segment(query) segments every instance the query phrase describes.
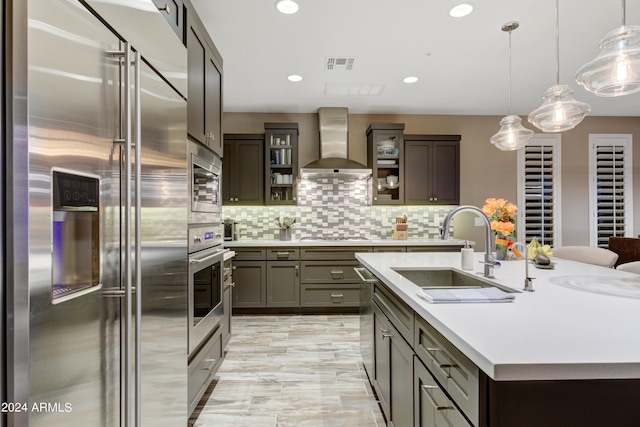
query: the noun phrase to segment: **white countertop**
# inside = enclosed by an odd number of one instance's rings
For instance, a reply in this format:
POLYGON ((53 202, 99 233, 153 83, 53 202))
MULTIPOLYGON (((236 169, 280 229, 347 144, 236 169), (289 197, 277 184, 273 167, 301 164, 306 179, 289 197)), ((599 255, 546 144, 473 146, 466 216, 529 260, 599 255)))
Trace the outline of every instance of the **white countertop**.
MULTIPOLYGON (((243 239, 234 241, 225 241, 224 246, 229 248, 238 247, 270 247, 277 246, 281 247, 286 246, 300 247, 345 246, 353 247, 364 246, 458 246, 463 247, 466 241, 462 240, 457 240, 453 239, 449 240, 433 239, 409 239, 405 240, 383 239, 361 240, 304 240, 296 239, 287 241, 279 240, 260 240, 243 239)), ((474 242, 469 243, 474 245, 474 242)))
MULTIPOLYGON (((517 293, 513 303, 478 303, 430 304, 416 295, 417 286, 391 269, 393 267, 451 267, 460 269, 460 253, 356 253, 356 258, 443 335, 465 354, 492 379, 500 381, 515 380, 598 379, 640 378, 640 275, 557 258, 551 260, 557 264, 553 270, 541 270, 530 265, 530 275, 536 278, 533 282, 534 292, 517 293), (590 287, 608 287, 615 292, 626 292, 627 296, 616 296, 579 290, 590 287)), ((502 268, 495 270, 496 282, 518 290, 523 289, 524 275, 524 260, 502 261, 502 268)), ((475 272, 481 275, 482 265, 475 261, 475 272)), ((484 253, 474 253, 477 262, 483 258, 484 253)))

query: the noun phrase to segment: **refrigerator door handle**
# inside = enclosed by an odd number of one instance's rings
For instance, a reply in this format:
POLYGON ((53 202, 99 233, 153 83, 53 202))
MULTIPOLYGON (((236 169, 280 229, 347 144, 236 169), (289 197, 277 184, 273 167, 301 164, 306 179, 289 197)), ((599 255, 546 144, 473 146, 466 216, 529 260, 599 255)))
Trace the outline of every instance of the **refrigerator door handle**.
POLYGON ((125 282, 124 293, 124 324, 124 367, 122 371, 123 397, 123 427, 131 427, 131 342, 132 308, 131 294, 132 282, 132 253, 131 230, 132 190, 131 186, 132 168, 131 154, 132 146, 132 121, 131 112, 132 108, 131 91, 131 62, 132 50, 129 43, 125 42, 124 65, 124 112, 125 166, 124 171, 125 203, 124 216, 125 240, 124 273, 125 282))
POLYGON ((142 382, 141 373, 141 326, 142 308, 141 249, 141 195, 142 191, 141 182, 141 151, 142 147, 141 132, 141 80, 140 75, 141 63, 140 54, 136 51, 134 54, 134 92, 135 116, 134 123, 135 161, 134 159, 135 171, 134 173, 135 179, 134 185, 135 189, 135 215, 134 219, 135 239, 134 243, 135 249, 135 280, 134 287, 139 291, 135 293, 135 364, 134 368, 135 378, 135 427, 142 427, 141 416, 141 386, 142 382))

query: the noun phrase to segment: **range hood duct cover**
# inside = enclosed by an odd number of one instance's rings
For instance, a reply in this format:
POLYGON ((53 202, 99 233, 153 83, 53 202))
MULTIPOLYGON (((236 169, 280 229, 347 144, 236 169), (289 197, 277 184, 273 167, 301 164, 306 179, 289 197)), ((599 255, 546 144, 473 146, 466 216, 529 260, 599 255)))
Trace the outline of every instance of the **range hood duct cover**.
POLYGON ((365 166, 348 158, 348 109, 337 107, 323 107, 318 109, 320 138, 320 159, 310 163, 300 170, 301 178, 338 177, 348 179, 353 179, 357 178, 364 179, 371 175, 372 171, 365 166))

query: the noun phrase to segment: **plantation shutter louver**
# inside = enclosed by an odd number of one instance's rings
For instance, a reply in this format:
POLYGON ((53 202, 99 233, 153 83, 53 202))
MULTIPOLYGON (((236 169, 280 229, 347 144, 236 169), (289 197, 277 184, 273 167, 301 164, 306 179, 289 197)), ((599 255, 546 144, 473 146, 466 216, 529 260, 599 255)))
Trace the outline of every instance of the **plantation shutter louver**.
POLYGON ((632 217, 631 146, 630 135, 590 135, 590 180, 591 230, 590 237, 592 246, 608 247, 608 240, 610 236, 630 237, 632 228, 632 217))
POLYGON ((536 135, 518 154, 518 176, 520 176, 518 194, 518 240, 528 243, 536 237, 541 244, 560 246, 560 215, 559 211, 560 195, 560 137, 556 135, 536 135))

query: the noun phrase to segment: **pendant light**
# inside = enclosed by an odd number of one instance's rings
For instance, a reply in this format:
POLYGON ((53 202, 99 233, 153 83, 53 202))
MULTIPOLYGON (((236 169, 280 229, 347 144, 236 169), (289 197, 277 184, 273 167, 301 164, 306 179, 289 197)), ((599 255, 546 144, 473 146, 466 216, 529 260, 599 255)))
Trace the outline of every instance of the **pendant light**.
POLYGON ((600 52, 596 58, 580 68, 576 75, 576 81, 587 90, 599 96, 608 97, 627 95, 640 91, 640 26, 636 25, 627 26, 625 13, 626 7, 626 1, 622 0, 622 26, 611 31, 602 39, 599 45, 600 52))
POLYGON ((501 29, 505 32, 509 32, 509 79, 508 102, 509 114, 503 118, 500 122, 501 127, 498 133, 494 135, 490 138, 490 142, 499 149, 505 151, 517 150, 524 147, 534 134, 534 131, 524 128, 521 124, 521 120, 519 116, 511 114, 511 32, 519 27, 519 23, 515 21, 503 25, 501 29))
POLYGON ((556 0, 556 84, 547 90, 543 96, 543 104, 528 115, 529 122, 545 132, 560 132, 572 129, 582 121, 586 115, 591 112, 591 107, 586 103, 578 101, 573 97, 574 90, 569 86, 560 84, 559 47, 559 0, 556 0))

